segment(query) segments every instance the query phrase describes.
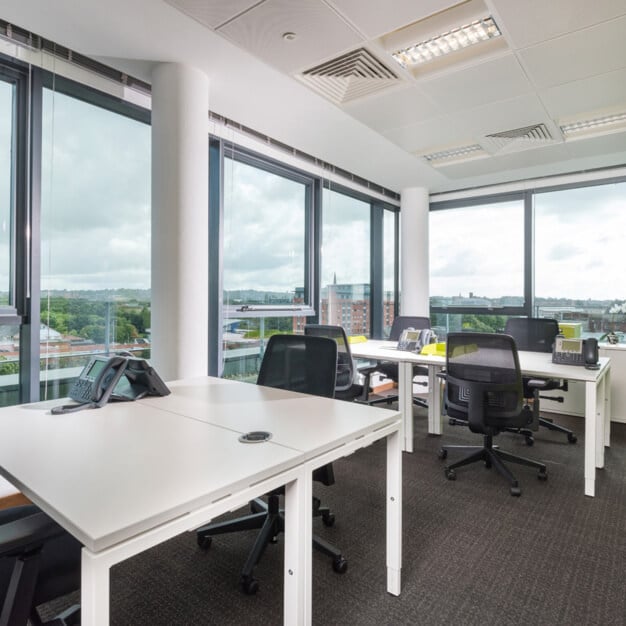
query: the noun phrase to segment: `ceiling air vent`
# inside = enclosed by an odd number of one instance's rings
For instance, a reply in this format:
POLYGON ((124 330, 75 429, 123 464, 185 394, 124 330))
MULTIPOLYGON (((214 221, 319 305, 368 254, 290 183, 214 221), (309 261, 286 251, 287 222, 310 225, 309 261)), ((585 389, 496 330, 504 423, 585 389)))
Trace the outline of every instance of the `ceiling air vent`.
POLYGON ((360 48, 305 71, 298 78, 322 95, 337 104, 341 104, 387 88, 400 82, 398 76, 364 48, 360 48))
POLYGON ((533 125, 486 135, 483 145, 493 153, 504 152, 514 152, 555 143, 561 139, 555 140, 544 123, 538 123, 533 125))

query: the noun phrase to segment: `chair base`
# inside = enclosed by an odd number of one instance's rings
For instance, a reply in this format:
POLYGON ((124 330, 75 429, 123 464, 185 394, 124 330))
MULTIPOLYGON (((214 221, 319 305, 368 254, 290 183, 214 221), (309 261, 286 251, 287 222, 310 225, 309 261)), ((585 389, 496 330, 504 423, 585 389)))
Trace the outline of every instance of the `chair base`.
MULTIPOLYGON (((390 404, 399 400, 399 396, 395 395, 396 396, 389 396, 378 398, 372 400, 368 399, 362 401, 371 406, 382 404, 390 404)), ((428 405, 427 401, 417 397, 413 396, 412 400, 414 405, 417 406, 428 409, 428 405)))
MULTIPOLYGON (((569 443, 573 444, 577 443, 577 435, 571 430, 565 427, 555 423, 551 419, 540 417, 539 420, 539 426, 542 426, 550 430, 565 434, 569 443)), ((531 447, 534 443, 534 432, 529 429, 519 428, 506 428, 502 431, 519 434, 525 437, 526 444, 531 447)), ((455 418, 449 418, 449 425, 462 425, 467 426, 467 421, 455 418)))
MULTIPOLYGON (((554 423, 552 419, 541 417, 539 419, 539 426, 542 426, 550 430, 565 434, 569 443, 573 444, 577 443, 577 435, 571 430, 558 424, 554 423)), ((534 436, 533 431, 526 429, 509 429, 508 427, 505 431, 523 435, 527 445, 532 446, 534 442, 534 436)))
MULTIPOLYGON (((234 519, 207 525, 198 529, 196 535, 199 547, 206 550, 210 547, 212 535, 249 530, 261 529, 241 571, 240 584, 242 591, 249 595, 255 594, 259 587, 258 582, 253 575, 254 569, 259 562, 269 543, 277 543, 279 534, 284 532, 284 513, 279 507, 279 494, 270 494, 267 499, 267 503, 260 499, 256 499, 250 502, 251 514, 234 519)), ((340 573, 345 573, 348 564, 340 550, 320 537, 313 536, 313 547, 332 558, 332 565, 335 572, 340 573)), ((334 516, 327 507, 321 507, 319 499, 314 498, 313 507, 313 517, 321 516, 325 526, 332 526, 335 520, 334 516)))
POLYGON ((442 447, 438 455, 441 460, 447 458, 448 450, 458 450, 472 453, 466 457, 445 467, 445 475, 450 480, 455 480, 457 468, 483 460, 487 468, 493 467, 509 482, 511 496, 521 496, 521 489, 516 478, 504 463, 506 461, 539 469, 538 479, 547 480, 547 470, 545 464, 523 457, 517 456, 494 447, 491 435, 484 435, 484 446, 451 445, 442 447))

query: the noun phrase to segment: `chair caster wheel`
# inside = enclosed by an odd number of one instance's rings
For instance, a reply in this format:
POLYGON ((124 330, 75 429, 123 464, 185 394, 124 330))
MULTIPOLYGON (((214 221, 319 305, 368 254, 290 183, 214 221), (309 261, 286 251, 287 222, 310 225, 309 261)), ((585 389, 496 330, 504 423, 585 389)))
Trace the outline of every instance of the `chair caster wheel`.
POLYGON ((344 558, 340 556, 333 559, 332 567, 334 571, 339 574, 343 574, 347 571, 348 567, 348 561, 344 558))
POLYGON ((440 460, 446 459, 448 455, 448 451, 445 449, 441 448, 438 452, 438 455, 437 455, 440 460))
POLYGON ((198 535, 197 538, 197 543, 199 547, 203 550, 208 550, 210 547, 212 542, 212 538, 213 537, 209 536, 198 535))
POLYGON ((533 446, 534 442, 534 438, 531 436, 526 436, 525 439, 526 445, 529 446, 533 446))
POLYGON ((511 487, 510 490, 510 494, 513 496, 517 497, 521 496, 521 489, 518 487, 511 487))
POLYGON ((335 522, 335 515, 331 513, 327 513, 329 514, 322 515, 322 519, 323 523, 326 527, 330 527, 334 526, 335 522))
POLYGON ((449 421, 449 425, 452 426, 456 425, 456 420, 452 418, 450 418, 449 421))
POLYGON ((456 480, 456 473, 454 469, 446 469, 445 471, 445 475, 448 480, 456 480))
POLYGON ((278 542, 278 536, 276 535, 270 539, 270 543, 275 544, 279 543, 278 542))
POLYGON ((578 443, 577 442, 577 437, 575 434, 571 433, 569 433, 568 436, 568 442, 572 444, 578 443))
POLYGON ((546 481, 548 477, 546 469, 541 471, 539 471, 538 475, 538 479, 542 481, 546 481))
POLYGON ((251 577, 246 576, 242 576, 240 582, 241 590, 247 595, 255 595, 259 589, 259 585, 257 580, 251 577))

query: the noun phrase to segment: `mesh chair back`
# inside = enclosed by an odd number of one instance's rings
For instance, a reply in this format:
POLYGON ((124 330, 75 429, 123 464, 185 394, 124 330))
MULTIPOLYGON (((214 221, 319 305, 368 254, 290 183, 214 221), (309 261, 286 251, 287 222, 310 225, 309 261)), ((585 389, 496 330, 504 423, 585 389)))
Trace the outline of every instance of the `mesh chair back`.
POLYGON ((394 318, 390 332, 389 341, 398 341, 403 330, 410 328, 417 330, 430 329, 430 320, 428 317, 408 316, 398 316, 394 318))
POLYGON ((559 328, 557 320, 546 318, 509 318, 506 323, 504 332, 514 338, 518 349, 523 351, 544 352, 552 352, 553 345, 555 338, 559 333, 559 328))
POLYGON ((337 343, 330 338, 298 335, 278 335, 270 336, 263 358, 256 384, 332 398, 334 397, 336 374, 337 352, 337 343))
POLYGON ((329 325, 307 324, 304 329, 305 336, 314 336, 331 338, 337 343, 337 370, 335 387, 336 391, 346 391, 353 385, 355 369, 354 362, 352 357, 348 340, 344 330, 342 326, 329 325))
POLYGON ((476 432, 496 432, 505 427, 520 427, 529 423, 532 418, 531 412, 523 410, 523 386, 515 340, 508 335, 489 333, 465 333, 451 333, 447 334, 446 381, 446 406, 448 415, 469 421, 470 429, 476 432), (470 404, 481 407, 480 416, 472 415, 470 404))

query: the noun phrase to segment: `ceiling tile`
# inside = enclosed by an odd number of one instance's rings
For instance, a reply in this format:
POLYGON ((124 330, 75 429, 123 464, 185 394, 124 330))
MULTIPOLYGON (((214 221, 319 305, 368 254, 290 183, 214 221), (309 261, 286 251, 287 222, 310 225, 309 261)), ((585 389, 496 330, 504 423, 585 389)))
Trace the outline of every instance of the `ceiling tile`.
POLYGON ((618 132, 577 140, 569 141, 565 144, 569 154, 573 157, 584 157, 598 155, 604 155, 612 153, 626 153, 626 132, 618 132))
POLYGON ((368 38, 374 38, 409 24, 423 19, 433 14, 462 3, 458 0, 422 0, 418 2, 414 0, 389 0, 373 2, 363 2, 363 0, 332 0, 328 3, 333 5, 345 16, 368 38))
POLYGON ((211 0, 211 3, 204 0, 164 0, 169 4, 175 7, 201 23, 214 29, 258 3, 258 0, 211 0))
POLYGON ((495 156, 483 159, 470 160, 438 168, 441 173, 451 178, 463 178, 503 172, 510 173, 515 179, 515 170, 531 167, 544 166, 558 160, 568 159, 569 155, 563 145, 555 146, 548 146, 500 156, 495 156))
POLYGON ((494 16, 497 22, 504 27, 511 46, 515 48, 522 48, 606 21, 622 15, 626 15, 626 3, 622 0, 558 0, 490 0, 495 10, 494 16))
POLYGON ((420 87, 436 102, 440 112, 447 113, 452 112, 518 96, 529 92, 532 88, 517 60, 513 54, 507 54, 500 57, 486 61, 432 78, 420 81, 420 87))
POLYGON ((549 114, 556 120, 597 111, 614 110, 626 110, 626 68, 608 73, 546 89, 539 92, 539 96, 549 114))
POLYGON ((476 142, 466 132, 447 117, 440 117, 434 119, 387 131, 382 134, 398 146, 411 153, 436 151, 445 148, 471 144, 476 142))
POLYGON ((348 113, 368 126, 380 132, 395 128, 407 126, 414 123, 416 119, 422 120, 437 116, 441 113, 429 97, 424 94, 420 87, 413 85, 409 86, 405 85, 382 94, 364 99, 345 105, 343 109, 348 113))
POLYGON ((528 72, 530 78, 538 89, 557 85, 626 67, 626 16, 537 45, 519 52, 519 56, 528 72))
POLYGON ((218 33, 222 34, 238 45, 276 68, 289 73, 309 68, 362 42, 362 38, 341 18, 325 4, 318 0, 267 0, 219 29, 218 33), (288 32, 295 33, 295 38, 290 41, 284 39, 283 34, 288 32))
POLYGON ((457 126, 464 129, 466 135, 473 136, 479 139, 489 134, 497 133, 541 123, 546 124, 550 129, 554 129, 554 124, 547 116, 538 97, 534 93, 481 106, 451 114, 449 117, 455 121, 457 126))

